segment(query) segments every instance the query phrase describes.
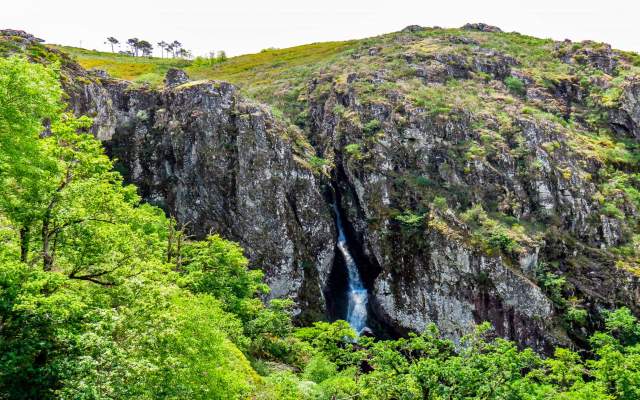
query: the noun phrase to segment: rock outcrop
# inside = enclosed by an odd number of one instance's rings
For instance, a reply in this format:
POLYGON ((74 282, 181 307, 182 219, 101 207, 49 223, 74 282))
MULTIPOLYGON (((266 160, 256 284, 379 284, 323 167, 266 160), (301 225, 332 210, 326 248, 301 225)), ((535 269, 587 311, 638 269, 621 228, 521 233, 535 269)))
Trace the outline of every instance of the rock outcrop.
POLYGON ((202 237, 210 233, 218 233, 241 244, 245 248, 253 266, 264 269, 272 297, 290 297, 296 300, 298 317, 318 319, 325 312, 323 294, 334 259, 335 230, 330 210, 323 197, 321 185, 303 159, 305 155, 296 153, 294 141, 299 133, 296 129, 273 117, 267 108, 243 99, 234 86, 223 82, 185 82, 185 75, 170 70, 165 90, 133 89, 124 81, 108 80, 69 87, 70 102, 76 112, 93 116, 95 135, 104 141, 110 155, 118 160, 118 167, 129 182, 135 183, 146 200, 163 208, 171 215, 192 235, 202 237))
MULTIPOLYGON (((525 120, 516 121, 523 140, 522 144, 504 143, 508 147, 527 149, 525 154, 517 156, 505 150, 484 160, 468 159, 455 148, 459 144, 479 140, 471 125, 471 116, 454 121, 426 116, 397 97, 385 105, 359 106, 358 98, 335 92, 312 107, 311 115, 316 118, 314 136, 321 154, 337 163, 336 185, 341 192, 342 206, 353 229, 353 239, 362 249, 364 261, 376 273, 370 279, 372 294, 370 298, 376 313, 385 323, 402 331, 421 330, 433 322, 448 336, 458 338, 469 332, 475 322, 490 321, 500 334, 539 349, 549 349, 554 345, 568 345, 571 339, 557 327, 563 324, 550 296, 542 290, 538 281, 544 263, 561 263, 565 268, 573 262, 585 262, 566 250, 556 255, 556 241, 566 244, 567 237, 523 238, 522 246, 516 252, 478 249, 480 241, 468 240, 473 234, 475 221, 464 223, 448 208, 490 203, 522 220, 539 220, 594 248, 619 245, 623 241, 624 227, 616 219, 600 215, 599 207, 590 200, 597 192, 595 185, 580 178, 589 172, 583 171, 578 158, 566 149, 558 148, 552 154, 544 150, 544 144, 554 141, 563 142, 568 139, 551 125, 525 120), (379 128, 385 132, 371 142, 359 126, 344 118, 356 114, 361 121, 379 121, 379 128), (340 102, 350 111, 339 116, 333 111, 340 102), (572 171, 571 176, 564 175, 553 165, 564 165, 572 171), (536 170, 527 172, 521 168, 540 159, 536 170), (357 144, 359 153, 343 151, 350 144, 357 144), (439 193, 445 205, 435 205, 433 196, 439 193)), ((637 303, 640 286, 638 278, 624 271, 616 271, 613 260, 603 256, 598 267, 598 280, 583 279, 583 271, 569 278, 571 291, 584 293, 589 299, 583 304, 595 310, 608 304, 637 303)), ((492 231, 482 231, 481 235, 493 235, 492 231)))
POLYGON ((476 31, 493 33, 502 32, 502 30, 498 27, 483 23, 467 23, 461 28, 464 30, 469 30, 476 31))
MULTIPOLYGON (((571 110, 583 108, 588 94, 578 97, 556 87, 544 88, 535 85, 532 79, 512 71, 520 63, 505 54, 480 48, 460 54, 447 51, 425 54, 415 51, 401 53, 415 77, 426 83, 422 91, 433 87, 432 96, 416 106, 415 98, 385 65, 362 72, 325 74, 310 83, 308 90, 310 125, 309 136, 321 156, 335 163, 334 185, 338 190, 353 239, 361 249, 361 261, 372 292, 370 299, 375 313, 382 321, 400 331, 423 330, 428 323, 435 323, 445 334, 456 339, 469 332, 474 322, 491 321, 499 334, 538 349, 580 342, 585 329, 593 329, 598 320, 574 321, 564 313, 576 306, 594 316, 601 310, 625 303, 637 312, 640 298, 640 280, 636 273, 618 267, 615 254, 607 249, 628 245, 639 216, 637 205, 620 190, 616 195, 625 215, 603 210, 602 203, 612 200, 593 201, 604 193, 603 158, 585 154, 581 136, 555 121, 525 114, 517 103, 499 104, 490 112, 492 101, 488 95, 475 110, 462 100, 464 92, 450 95, 459 104, 442 108, 436 99, 446 96, 439 87, 453 80, 472 80, 481 73, 486 85, 497 88, 509 80, 523 83, 522 95, 528 96, 527 84, 571 110)), ((622 96, 620 111, 626 117, 620 124, 633 133, 636 95, 630 85, 622 96)), ((594 69, 612 71, 604 57, 589 59, 594 69)), ((575 128, 589 130, 577 123, 575 128)), ((553 111, 565 113, 559 106, 553 111)))
POLYGON ((640 79, 635 79, 627 81, 621 96, 620 105, 619 107, 611 111, 610 116, 615 128, 621 132, 640 140, 640 79))
POLYGON ((184 71, 179 69, 172 68, 167 71, 164 81, 165 87, 172 87, 181 85, 189 82, 189 77, 184 71))
MULTIPOLYGON (((582 346, 588 333, 599 327, 601 311, 623 305, 640 312, 640 280, 637 273, 638 199, 637 141, 640 137, 640 86, 626 57, 607 46, 593 43, 551 42, 506 33, 485 24, 469 24, 457 31, 409 26, 401 32, 357 44, 346 55, 312 71, 295 90, 295 115, 275 116, 268 107, 245 99, 234 85, 213 81, 191 82, 183 71, 170 70, 163 88, 136 87, 103 74, 90 74, 52 49, 63 61, 64 83, 73 112, 94 117, 94 135, 102 140, 128 182, 136 183, 145 199, 162 207, 195 237, 217 232, 242 244, 253 265, 264 269, 274 297, 294 297, 300 320, 326 318, 327 304, 333 304, 340 260, 335 251, 336 233, 330 203, 336 198, 347 236, 369 294, 372 327, 396 334, 422 330, 432 322, 446 335, 457 340, 483 321, 492 322, 497 334, 545 352, 557 344, 582 346), (512 35, 517 46, 535 44, 535 59, 523 59, 523 54, 490 41, 495 33, 503 41, 512 35), (542 57, 554 57, 539 72, 530 66, 542 57)), ((20 46, 40 46, 36 39, 20 35, 20 46)))

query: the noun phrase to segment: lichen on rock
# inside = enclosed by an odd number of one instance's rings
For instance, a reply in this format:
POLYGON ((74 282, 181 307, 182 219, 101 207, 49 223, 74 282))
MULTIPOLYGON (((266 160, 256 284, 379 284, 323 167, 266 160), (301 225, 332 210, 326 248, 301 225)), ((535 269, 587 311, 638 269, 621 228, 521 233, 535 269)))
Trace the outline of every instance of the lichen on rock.
POLYGON ((196 237, 215 232, 241 243, 254 266, 264 269, 273 297, 293 297, 301 320, 336 317, 325 314, 332 274, 339 262, 335 249, 336 234, 330 202, 337 199, 363 280, 369 291, 370 311, 379 324, 398 334, 422 330, 433 321, 444 334, 456 340, 473 329, 474 324, 490 320, 499 335, 544 351, 554 346, 584 345, 585 332, 596 330, 602 310, 624 304, 637 313, 640 307, 638 140, 640 136, 640 87, 634 57, 594 42, 558 42, 505 32, 484 24, 469 24, 458 30, 411 26, 398 33, 362 40, 329 59, 277 74, 272 68, 257 68, 240 89, 229 83, 208 80, 191 82, 181 70, 169 71, 164 88, 141 87, 110 77, 87 73, 71 61, 64 65, 65 85, 73 112, 94 117, 93 133, 102 140, 128 181, 136 183, 145 199, 162 207, 196 237), (589 312, 587 321, 572 321, 569 311, 575 307, 589 312), (269 105, 247 100, 246 93, 269 105))

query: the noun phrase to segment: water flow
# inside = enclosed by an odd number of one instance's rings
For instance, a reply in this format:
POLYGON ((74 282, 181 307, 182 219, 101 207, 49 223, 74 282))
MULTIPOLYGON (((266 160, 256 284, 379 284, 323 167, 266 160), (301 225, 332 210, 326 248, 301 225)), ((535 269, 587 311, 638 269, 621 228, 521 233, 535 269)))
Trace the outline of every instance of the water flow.
POLYGON ((367 316, 367 311, 368 293, 362 281, 355 261, 349 251, 339 211, 335 201, 333 207, 336 217, 336 223, 338 231, 338 238, 337 245, 345 261, 348 273, 348 298, 347 321, 357 334, 359 335, 366 326, 367 316))

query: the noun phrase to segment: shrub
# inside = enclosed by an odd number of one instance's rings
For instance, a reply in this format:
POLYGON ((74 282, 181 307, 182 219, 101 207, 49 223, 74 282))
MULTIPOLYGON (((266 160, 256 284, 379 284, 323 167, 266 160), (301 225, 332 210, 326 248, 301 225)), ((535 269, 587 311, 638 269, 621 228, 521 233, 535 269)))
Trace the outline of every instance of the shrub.
POLYGON ((346 153, 356 160, 360 160, 365 156, 362 152, 361 144, 357 143, 353 143, 345 146, 344 149, 346 153))
POLYGON ((526 88, 524 82, 518 78, 516 77, 510 76, 506 78, 504 82, 508 89, 513 93, 517 95, 524 95, 526 92, 526 88))
POLYGON ((440 196, 436 196, 433 201, 433 205, 435 208, 443 211, 447 209, 448 208, 448 204, 446 198, 440 196))
POLYGON ((587 310, 573 306, 567 310, 565 317, 568 322, 576 324, 582 326, 586 323, 588 315, 587 310))
POLYGON ((316 169, 320 169, 324 166, 328 164, 327 160, 320 157, 315 156, 311 156, 309 159, 309 163, 312 167, 316 169))
POLYGON ((363 132, 369 134, 375 133, 380 127, 381 125, 380 121, 376 119, 372 119, 372 120, 366 123, 363 127, 363 132))
POLYGON ((303 375, 305 379, 318 383, 320 383, 333 376, 337 373, 337 368, 336 364, 330 361, 325 357, 321 355, 317 355, 311 359, 304 369, 304 373, 303 375))
POLYGON ((517 242, 512 238, 504 231, 500 229, 498 229, 490 233, 488 240, 488 243, 491 248, 497 249, 508 253, 512 252, 518 248, 517 242))
POLYGON ((566 279, 562 276, 557 275, 549 271, 546 264, 540 263, 536 272, 536 277, 539 285, 547 295, 557 306, 564 307, 567 302, 563 295, 566 283, 566 279))
POLYGON ((416 227, 421 226, 425 218, 425 215, 416 214, 410 211, 406 211, 401 214, 396 216, 395 219, 404 225, 408 227, 416 227))

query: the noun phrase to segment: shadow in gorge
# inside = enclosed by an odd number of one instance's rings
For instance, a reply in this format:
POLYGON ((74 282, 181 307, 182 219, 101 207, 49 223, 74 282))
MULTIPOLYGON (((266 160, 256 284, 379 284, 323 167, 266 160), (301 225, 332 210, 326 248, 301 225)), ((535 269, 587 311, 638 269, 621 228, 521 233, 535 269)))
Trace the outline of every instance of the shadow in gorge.
MULTIPOLYGON (((337 204, 337 210, 340 214, 344 234, 349 252, 354 260, 364 286, 371 297, 373 285, 381 270, 379 266, 368 259, 363 250, 362 245, 354 228, 347 218, 343 209, 340 194, 335 183, 325 195, 329 204, 337 204)), ((329 278, 325 295, 327 306, 327 312, 330 322, 340 319, 347 320, 349 300, 349 274, 346 260, 336 243, 334 263, 329 278)), ((384 323, 376 314, 370 300, 367 305, 367 315, 366 326, 375 337, 382 339, 393 339, 401 336, 392 327, 384 323)), ((337 228, 336 216, 334 214, 334 219, 337 228)))

